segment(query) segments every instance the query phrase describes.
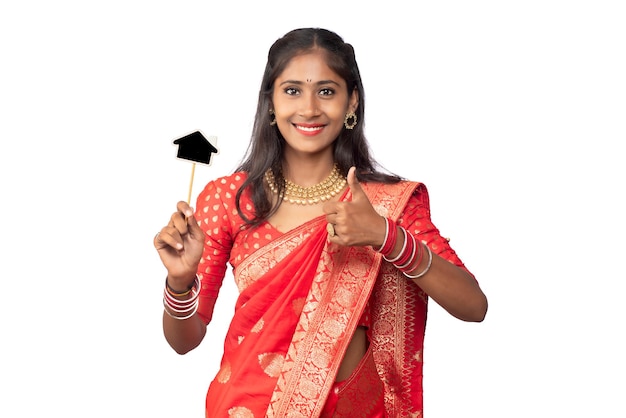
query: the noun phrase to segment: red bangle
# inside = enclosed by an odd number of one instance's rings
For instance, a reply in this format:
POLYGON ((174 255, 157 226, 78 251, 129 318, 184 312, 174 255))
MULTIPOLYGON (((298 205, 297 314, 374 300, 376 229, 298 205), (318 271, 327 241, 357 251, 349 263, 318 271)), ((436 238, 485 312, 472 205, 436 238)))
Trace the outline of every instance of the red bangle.
POLYGON ((385 217, 386 227, 385 238, 383 243, 380 248, 376 251, 381 253, 385 256, 389 255, 393 250, 397 237, 397 230, 395 222, 389 218, 385 217))
MULTIPOLYGON (((418 268, 421 263, 423 258, 425 244, 423 244, 420 240, 418 244, 420 249, 419 255, 417 258, 417 262, 415 263, 414 268, 418 268)), ((407 269, 407 271, 411 271, 409 270, 407 269)))
POLYGON ((387 256, 383 256, 385 260, 392 263, 396 263, 404 256, 407 245, 408 240, 406 231, 403 227, 398 228, 402 231, 404 238, 403 244, 401 249, 397 256, 393 258, 388 258, 387 256))
MULTIPOLYGON (((429 247, 425 244, 423 244, 428 254, 428 258, 427 265, 420 273, 414 274, 410 274, 409 272, 405 271, 403 273, 407 278, 412 279, 417 279, 425 275, 430 269, 432 264, 433 256, 432 252, 429 247)), ((416 267, 416 269, 419 265, 419 263, 416 267)))
POLYGON ((406 231, 405 235, 407 242, 405 253, 401 258, 394 263, 397 268, 401 270, 405 269, 411 265, 414 261, 416 253, 416 242, 414 236, 406 231))
POLYGON ((401 269, 406 267, 413 262, 413 258, 415 257, 415 240, 411 234, 404 228, 400 227, 404 233, 404 239, 405 243, 402 247, 402 250, 395 261, 393 263, 395 266, 401 269))

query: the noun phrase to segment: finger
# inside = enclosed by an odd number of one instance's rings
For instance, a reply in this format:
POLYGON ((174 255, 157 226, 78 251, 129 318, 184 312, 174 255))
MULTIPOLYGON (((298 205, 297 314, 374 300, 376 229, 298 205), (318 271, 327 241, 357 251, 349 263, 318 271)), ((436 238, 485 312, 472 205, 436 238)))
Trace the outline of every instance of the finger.
POLYGON ((186 216, 182 212, 178 211, 173 214, 170 221, 170 225, 176 229, 181 236, 187 234, 188 230, 188 222, 186 216))
POLYGON ((192 239, 199 239, 204 240, 204 232, 196 219, 194 214, 191 215, 187 217, 187 222, 188 230, 189 234, 192 239))
POLYGON ((326 202, 325 202, 322 208, 323 212, 327 215, 327 219, 328 219, 328 215, 330 215, 338 213, 338 209, 339 205, 338 202, 330 201, 326 202))
POLYGON ((357 200, 362 198, 365 194, 357 178, 356 173, 356 167, 353 166, 349 169, 347 177, 347 182, 349 187, 352 194, 352 200, 357 200))
POLYGON ((332 214, 328 214, 325 216, 326 220, 326 222, 334 225, 337 224, 338 218, 337 214, 333 213, 332 214))
POLYGON ((179 201, 177 204, 177 210, 186 218, 193 216, 194 213, 193 208, 191 208, 187 202, 183 201, 179 201))
POLYGON ((184 216, 186 229, 184 234, 189 233, 192 238, 196 238, 200 237, 204 234, 197 221, 195 217, 195 212, 193 208, 187 202, 181 201, 177 205, 178 212, 184 216))
MULTIPOLYGON (((154 242, 157 249, 164 248, 168 246, 175 249, 180 250, 184 248, 183 237, 189 232, 189 217, 193 218, 193 214, 193 210, 185 201, 179 201, 176 207, 177 211, 173 213, 167 227, 163 228, 155 238, 154 242)), ((197 222, 193 219, 192 223, 197 226, 197 222)))
POLYGON ((169 247, 179 250, 183 249, 182 239, 178 231, 174 228, 170 226, 167 226, 157 233, 154 239, 154 245, 157 250, 163 249, 169 247))

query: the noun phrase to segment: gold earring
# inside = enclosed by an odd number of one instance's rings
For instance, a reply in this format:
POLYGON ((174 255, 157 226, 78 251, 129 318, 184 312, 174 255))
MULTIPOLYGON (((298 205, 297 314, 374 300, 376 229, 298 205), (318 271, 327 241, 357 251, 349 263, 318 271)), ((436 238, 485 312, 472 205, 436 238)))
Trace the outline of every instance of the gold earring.
POLYGON ((351 130, 356 126, 357 122, 357 115, 352 111, 351 111, 346 114, 344 121, 344 124, 345 128, 351 130), (351 118, 353 122, 349 123, 349 121, 351 118))
POLYGON ((270 116, 270 126, 273 126, 277 124, 277 123, 274 111, 275 110, 271 109, 269 110, 270 116))

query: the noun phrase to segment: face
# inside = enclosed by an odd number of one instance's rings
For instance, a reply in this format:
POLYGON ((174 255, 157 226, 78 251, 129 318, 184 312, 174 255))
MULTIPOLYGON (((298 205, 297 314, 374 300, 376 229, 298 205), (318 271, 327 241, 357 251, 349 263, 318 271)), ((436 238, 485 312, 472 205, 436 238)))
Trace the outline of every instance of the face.
POLYGON ((275 81, 272 99, 277 125, 287 144, 286 152, 305 153, 315 154, 325 152, 332 154, 332 144, 344 128, 344 119, 347 112, 356 110, 358 99, 357 92, 348 93, 346 82, 326 65, 325 56, 320 50, 295 56, 275 81))

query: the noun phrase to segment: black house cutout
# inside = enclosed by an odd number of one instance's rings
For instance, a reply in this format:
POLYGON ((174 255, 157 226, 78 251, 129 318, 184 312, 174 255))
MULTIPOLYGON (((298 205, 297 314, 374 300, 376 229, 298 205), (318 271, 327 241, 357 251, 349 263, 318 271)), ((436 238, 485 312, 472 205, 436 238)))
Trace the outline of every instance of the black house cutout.
POLYGON ((183 159, 206 164, 210 164, 211 157, 212 153, 216 153, 218 152, 217 148, 208 141, 200 131, 196 131, 192 133, 175 140, 173 143, 178 146, 177 158, 183 159))

